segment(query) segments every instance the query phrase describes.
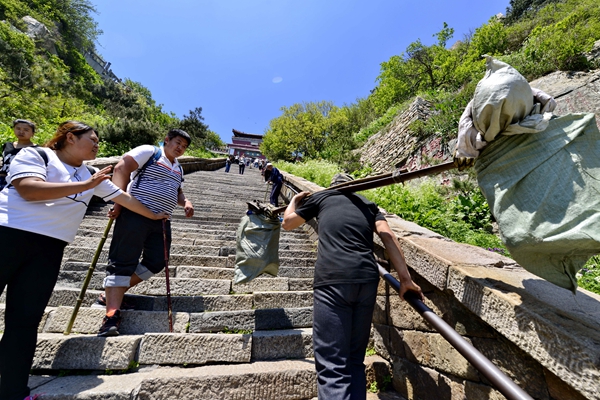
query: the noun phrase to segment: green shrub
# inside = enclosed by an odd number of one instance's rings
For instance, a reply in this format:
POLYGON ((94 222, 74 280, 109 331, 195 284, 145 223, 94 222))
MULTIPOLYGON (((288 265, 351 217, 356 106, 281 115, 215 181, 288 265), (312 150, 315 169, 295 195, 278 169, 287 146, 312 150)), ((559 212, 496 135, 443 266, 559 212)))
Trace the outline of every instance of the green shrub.
POLYGON ((600 294, 600 256, 597 255, 591 258, 581 270, 577 273, 578 285, 584 289, 588 290, 595 293, 600 294))
POLYGON ((309 160, 302 163, 278 162, 274 163, 277 168, 315 183, 320 186, 324 187, 328 187, 332 177, 338 173, 343 171, 334 163, 322 160, 309 160))

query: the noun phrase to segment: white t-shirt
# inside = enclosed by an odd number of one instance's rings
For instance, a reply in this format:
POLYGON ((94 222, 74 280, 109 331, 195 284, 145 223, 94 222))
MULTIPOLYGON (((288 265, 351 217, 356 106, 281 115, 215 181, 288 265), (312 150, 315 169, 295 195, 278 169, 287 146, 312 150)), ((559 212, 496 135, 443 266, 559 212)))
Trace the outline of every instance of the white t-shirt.
POLYGON ((139 171, 154 155, 155 147, 151 145, 142 145, 131 150, 125 154, 131 156, 137 163, 139 167, 130 174, 130 182, 126 191, 155 213, 164 212, 171 214, 177 205, 179 190, 183 185, 183 178, 182 169, 176 158, 172 164, 164 153, 164 148, 160 146, 160 157, 155 164, 150 164, 140 175, 139 171))
MULTIPOLYGON (((99 196, 105 201, 111 200, 124 192, 115 185, 106 179, 95 188, 73 195, 51 200, 35 201, 28 201, 22 198, 12 185, 8 185, 0 193, 0 225, 44 235, 68 242, 73 240, 86 211, 88 203, 93 195, 99 196)), ((91 175, 86 166, 73 167, 63 163, 51 149, 42 148, 48 156, 48 163, 47 167, 39 152, 32 148, 23 148, 12 161, 9 174, 7 178, 8 184, 14 179, 29 177, 38 177, 47 182, 70 182, 83 181, 89 179, 91 175)))

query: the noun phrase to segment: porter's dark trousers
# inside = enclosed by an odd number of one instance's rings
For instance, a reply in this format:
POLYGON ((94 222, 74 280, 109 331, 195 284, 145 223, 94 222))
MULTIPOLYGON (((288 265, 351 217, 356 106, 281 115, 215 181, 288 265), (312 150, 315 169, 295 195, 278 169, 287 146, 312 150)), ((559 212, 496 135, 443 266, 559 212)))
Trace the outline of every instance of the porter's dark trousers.
POLYGON ((378 283, 374 282, 361 284, 342 284, 322 286, 314 289, 313 344, 317 374, 318 398, 325 400, 366 400, 366 381, 364 359, 368 342, 378 283))

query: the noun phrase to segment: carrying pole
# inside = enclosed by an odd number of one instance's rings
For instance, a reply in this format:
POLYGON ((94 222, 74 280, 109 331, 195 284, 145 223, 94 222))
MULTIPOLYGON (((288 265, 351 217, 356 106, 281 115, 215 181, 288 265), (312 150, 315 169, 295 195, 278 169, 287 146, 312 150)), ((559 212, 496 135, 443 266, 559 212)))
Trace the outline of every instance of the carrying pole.
POLYGON ((98 245, 97 249, 89 268, 85 279, 82 286, 79 296, 77 300, 74 308, 69 322, 65 331, 64 330, 64 335, 68 335, 70 334, 76 318, 80 307, 83 301, 85 294, 94 272, 97 262, 102 250, 104 244, 107 238, 111 228, 114 219, 109 219, 100 242, 98 245))
MULTIPOLYGON (((339 184, 323 190, 337 190, 343 192, 354 192, 386 186, 397 183, 401 183, 410 180, 435 174, 451 170, 457 168, 453 161, 449 161, 441 164, 409 172, 402 173, 399 169, 391 173, 383 174, 350 181, 339 184)), ((288 205, 270 210, 273 215, 284 212, 288 205)))
POLYGON ((166 224, 166 220, 164 219, 162 220, 163 234, 164 249, 165 269, 166 282, 167 300, 168 313, 169 325, 169 332, 172 333, 173 331, 172 306, 171 300, 170 283, 170 275, 168 265, 168 252, 167 247, 166 224))
MULTIPOLYGON (((464 357, 509 400, 533 400, 533 398, 517 385, 497 367, 471 344, 467 341, 442 319, 437 315, 421 300, 417 294, 411 291, 407 291, 404 298, 413 309, 414 309, 432 326, 464 357)), ((389 272, 378 263, 379 274, 383 277, 385 281, 397 291, 400 291, 400 282, 393 277, 389 272)))

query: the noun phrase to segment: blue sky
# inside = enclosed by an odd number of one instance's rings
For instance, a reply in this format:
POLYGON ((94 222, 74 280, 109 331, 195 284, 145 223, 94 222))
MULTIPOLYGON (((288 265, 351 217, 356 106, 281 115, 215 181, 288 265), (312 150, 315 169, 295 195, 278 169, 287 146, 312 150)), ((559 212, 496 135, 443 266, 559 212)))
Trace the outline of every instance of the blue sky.
POLYGON ((390 0, 170 0, 91 0, 99 13, 94 16, 104 34, 100 36, 98 50, 117 76, 140 82, 151 91, 155 100, 167 112, 173 112, 180 118, 196 107, 202 107, 205 121, 226 143, 230 142, 232 128, 249 133, 265 134, 270 120, 282 114, 279 108, 297 103, 327 100, 339 106, 356 102, 357 98, 366 97, 375 86, 381 63, 403 52, 410 43, 420 38, 426 45, 435 42, 433 35, 447 22, 456 32, 449 45, 489 20, 492 15, 505 12, 510 0, 422 0, 418 1, 390 0))

